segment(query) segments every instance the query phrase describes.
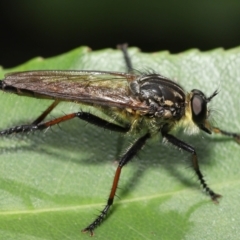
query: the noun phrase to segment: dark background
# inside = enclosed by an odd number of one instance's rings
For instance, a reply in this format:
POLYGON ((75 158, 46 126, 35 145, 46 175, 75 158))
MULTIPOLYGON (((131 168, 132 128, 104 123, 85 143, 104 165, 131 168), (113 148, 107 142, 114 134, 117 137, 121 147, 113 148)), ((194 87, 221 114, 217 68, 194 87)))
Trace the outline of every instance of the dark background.
POLYGON ((163 50, 168 50, 173 53, 181 52, 190 48, 198 48, 203 51, 221 47, 228 49, 240 45, 240 1, 224 0, 220 0, 216 1, 212 0, 204 1, 183 0, 179 1, 149 0, 124 0, 120 1, 116 0, 33 0, 0 1, 0 22, 1 26, 0 41, 1 45, 0 50, 0 65, 7 68, 12 67, 37 56, 47 57, 57 55, 86 44, 94 50, 106 48, 115 48, 116 44, 120 43, 127 42, 132 46, 137 46, 145 52, 151 52, 163 50))

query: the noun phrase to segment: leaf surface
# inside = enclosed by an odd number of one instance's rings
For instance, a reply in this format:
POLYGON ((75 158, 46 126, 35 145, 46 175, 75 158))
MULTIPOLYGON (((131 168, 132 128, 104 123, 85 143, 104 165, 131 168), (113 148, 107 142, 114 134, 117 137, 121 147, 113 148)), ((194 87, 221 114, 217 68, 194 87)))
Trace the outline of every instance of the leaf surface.
MULTIPOLYGON (((0 142, 0 239, 48 240, 57 239, 89 239, 88 234, 84 234, 80 231, 89 224, 103 207, 110 190, 118 156, 136 137, 126 136, 98 128, 75 119, 53 127, 47 131, 3 137, 0 142)), ((240 186, 239 169, 240 145, 226 137, 213 134, 211 136, 201 132, 197 135, 187 136, 182 130, 175 135, 196 148, 201 168, 210 187, 224 196, 216 206, 201 190, 191 168, 189 154, 182 152, 167 144, 162 144, 161 139, 150 140, 141 153, 123 169, 119 187, 115 201, 107 220, 95 231, 94 239, 237 239, 240 234, 239 224, 240 220, 240 186)), ((178 54, 171 54, 167 52, 142 53, 136 48, 129 48, 134 67, 139 71, 153 70, 180 83, 186 90, 199 89, 208 96, 218 88, 221 92, 212 100, 211 107, 214 121, 219 128, 234 132, 240 132, 240 100, 239 96, 240 78, 240 47, 230 50, 216 49, 205 53, 194 49, 178 54)), ((36 58, 13 69, 0 69, 1 80, 6 72, 15 71, 56 69, 126 71, 121 51, 109 49, 91 52, 87 47, 81 47, 70 52, 48 59, 36 58)), ((36 118, 51 104, 51 100, 40 100, 1 92, 0 97, 1 118, 0 125, 1 129, 32 122, 36 118)), ((50 114, 49 119, 84 109, 82 105, 71 103, 62 103, 50 114)), ((87 110, 101 116, 101 112, 91 108, 87 110)))

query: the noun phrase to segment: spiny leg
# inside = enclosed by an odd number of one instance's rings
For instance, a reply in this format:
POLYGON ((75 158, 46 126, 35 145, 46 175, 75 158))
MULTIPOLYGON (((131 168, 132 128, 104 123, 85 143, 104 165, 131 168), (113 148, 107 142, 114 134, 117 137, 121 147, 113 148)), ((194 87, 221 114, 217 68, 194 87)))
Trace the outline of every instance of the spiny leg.
POLYGON ((36 125, 43 121, 47 116, 59 103, 59 102, 60 101, 56 100, 40 115, 35 121, 34 121, 30 124, 32 125, 36 125))
POLYGON ((121 132, 125 133, 129 131, 130 127, 128 126, 125 127, 109 122, 94 115, 86 112, 80 112, 68 114, 64 116, 42 123, 38 123, 39 120, 44 119, 44 115, 48 115, 45 113, 52 111, 51 107, 53 107, 54 103, 51 106, 31 124, 27 125, 23 125, 14 127, 4 130, 0 131, 0 135, 9 135, 15 133, 24 133, 38 130, 42 130, 47 128, 65 121, 67 121, 76 117, 77 117, 87 122, 100 127, 114 131, 121 132))
POLYGON ((8 135, 13 133, 24 132, 24 129, 28 127, 26 126, 29 126, 30 129, 30 126, 34 126, 38 124, 43 121, 52 110, 58 105, 59 101, 55 100, 39 117, 30 124, 29 125, 24 125, 13 127, 12 128, 0 131, 0 135, 8 135))
POLYGON ((126 44, 120 44, 116 47, 121 50, 123 54, 125 62, 127 68, 127 72, 130 73, 134 71, 133 68, 130 56, 129 56, 127 48, 128 48, 128 44, 124 43, 126 44))
POLYGON ((39 117, 30 124, 17 126, 7 129, 0 131, 0 135, 9 135, 13 133, 26 132, 28 132, 34 130, 34 126, 36 126, 45 119, 50 112, 58 105, 59 101, 57 100, 55 100, 39 117))
POLYGON ((99 216, 88 226, 84 229, 83 228, 82 232, 90 232, 90 235, 93 236, 93 231, 96 227, 100 225, 106 216, 109 210, 109 209, 113 203, 121 173, 122 167, 128 163, 137 153, 144 145, 145 143, 151 136, 149 133, 147 133, 136 141, 121 158, 117 167, 112 185, 111 191, 108 199, 107 203, 101 212, 99 216))
POLYGON ((215 134, 216 133, 231 137, 239 144, 240 144, 240 134, 226 131, 220 129, 216 127, 213 127, 212 130, 215 134))
POLYGON ((218 200, 216 200, 222 196, 218 194, 217 194, 210 188, 208 186, 201 172, 199 167, 197 155, 195 149, 191 146, 184 142, 178 139, 172 135, 164 132, 162 132, 163 137, 164 137, 172 144, 183 150, 184 150, 192 154, 192 162, 194 170, 197 175, 200 182, 204 190, 208 193, 212 200, 216 203, 218 203, 218 200))

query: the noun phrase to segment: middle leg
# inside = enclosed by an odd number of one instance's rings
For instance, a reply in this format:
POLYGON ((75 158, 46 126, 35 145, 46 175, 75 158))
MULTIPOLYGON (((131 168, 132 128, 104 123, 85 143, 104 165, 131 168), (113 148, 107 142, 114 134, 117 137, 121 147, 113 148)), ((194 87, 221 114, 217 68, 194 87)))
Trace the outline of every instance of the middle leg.
POLYGON ((106 216, 109 210, 113 203, 121 173, 122 167, 126 165, 137 153, 144 145, 145 143, 151 136, 149 133, 147 133, 136 141, 121 158, 118 165, 112 185, 112 186, 107 203, 104 208, 94 221, 84 229, 83 228, 82 232, 90 232, 90 235, 93 236, 93 230, 98 226, 99 226, 106 216))

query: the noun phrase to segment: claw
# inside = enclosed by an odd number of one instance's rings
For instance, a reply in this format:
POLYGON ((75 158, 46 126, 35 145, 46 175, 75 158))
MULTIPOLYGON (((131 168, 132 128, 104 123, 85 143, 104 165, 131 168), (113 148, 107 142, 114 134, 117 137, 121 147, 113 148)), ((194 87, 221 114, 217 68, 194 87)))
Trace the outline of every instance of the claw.
POLYGON ((216 204, 217 204, 220 202, 217 200, 223 196, 219 194, 215 194, 215 192, 211 197, 212 201, 216 204))
POLYGON ((80 231, 84 233, 85 233, 89 232, 91 237, 94 235, 94 234, 93 230, 89 229, 90 228, 86 228, 80 231))

